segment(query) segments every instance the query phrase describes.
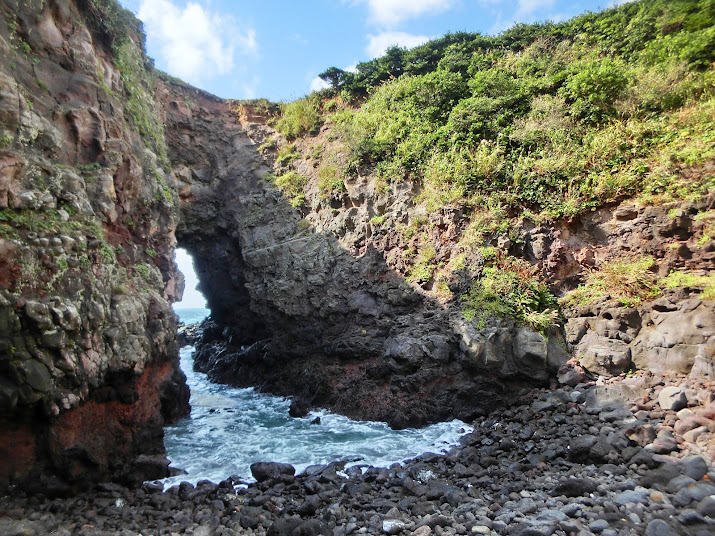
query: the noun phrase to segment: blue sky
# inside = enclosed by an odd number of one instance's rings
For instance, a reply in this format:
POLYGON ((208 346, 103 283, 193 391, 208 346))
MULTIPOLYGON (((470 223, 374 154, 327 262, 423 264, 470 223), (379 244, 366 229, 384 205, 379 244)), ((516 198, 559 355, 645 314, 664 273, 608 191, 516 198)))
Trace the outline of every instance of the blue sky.
POLYGON ((560 21, 588 11, 597 11, 624 0, 303 0, 282 1, 261 0, 119 0, 123 5, 144 21, 148 52, 160 69, 221 97, 238 99, 263 97, 275 101, 295 100, 318 87, 317 74, 332 66, 348 69, 360 62, 380 55, 390 44, 411 47, 449 32, 464 31, 496 34, 518 22, 560 21))

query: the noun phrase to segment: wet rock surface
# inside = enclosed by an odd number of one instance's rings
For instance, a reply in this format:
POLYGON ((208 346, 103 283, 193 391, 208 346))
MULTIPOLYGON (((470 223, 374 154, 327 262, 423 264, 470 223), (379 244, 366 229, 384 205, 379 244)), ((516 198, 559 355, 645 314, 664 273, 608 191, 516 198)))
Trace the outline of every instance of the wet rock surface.
POLYGON ((428 454, 388 468, 348 467, 342 462, 310 467, 296 476, 288 464, 256 463, 254 470, 258 482, 246 485, 235 476, 218 483, 182 484, 163 491, 161 485, 147 483, 137 490, 110 484, 100 485, 95 491, 67 499, 13 494, 0 499, 0 533, 38 536, 172 534, 215 535, 253 534, 283 535, 414 534, 419 536, 469 534, 542 535, 710 535, 715 528, 715 420, 715 395, 712 384, 679 377, 635 375, 554 390, 537 390, 521 401, 474 422, 475 430, 444 455, 428 454), (674 437, 671 451, 655 453, 650 440, 633 432, 645 426, 674 437), (674 386, 686 393, 686 407, 678 411, 659 407, 659 393, 674 386), (708 431, 690 443, 678 430, 678 425, 692 415, 699 415, 708 431))

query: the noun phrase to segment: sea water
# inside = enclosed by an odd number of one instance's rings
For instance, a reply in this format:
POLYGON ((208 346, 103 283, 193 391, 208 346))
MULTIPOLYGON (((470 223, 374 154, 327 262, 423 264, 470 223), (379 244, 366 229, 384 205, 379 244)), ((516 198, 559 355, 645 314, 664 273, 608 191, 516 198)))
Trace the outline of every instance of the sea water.
MULTIPOLYGON (((393 430, 381 422, 356 421, 323 410, 311 412, 306 418, 289 417, 290 401, 284 398, 260 393, 251 388, 241 389, 210 382, 204 374, 193 371, 192 347, 184 347, 181 351, 181 366, 191 390, 191 414, 165 429, 165 446, 173 467, 187 472, 163 481, 166 487, 184 481, 195 483, 203 479, 218 482, 236 474, 247 482, 251 480, 250 465, 258 460, 291 463, 298 472, 313 464, 325 464, 335 461, 349 461, 348 465, 369 465, 383 468, 426 452, 441 453, 458 443, 460 437, 472 429, 459 419, 418 429, 393 430), (320 424, 313 424, 318 417, 320 424)), ((207 310, 177 310, 181 320, 187 323, 202 320, 207 310)))

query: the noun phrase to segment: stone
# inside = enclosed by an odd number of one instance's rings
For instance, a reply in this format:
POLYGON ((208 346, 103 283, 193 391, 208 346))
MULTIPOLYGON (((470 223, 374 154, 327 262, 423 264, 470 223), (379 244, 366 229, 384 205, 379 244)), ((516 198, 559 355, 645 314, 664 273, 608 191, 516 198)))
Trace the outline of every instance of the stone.
POLYGON ((685 475, 695 480, 700 480, 708 473, 709 467, 703 456, 690 456, 683 459, 681 463, 684 470, 685 475))
POLYGON ((688 431, 683 434, 683 440, 690 443, 696 443, 699 437, 709 432, 709 428, 705 426, 701 426, 694 429, 688 431))
POLYGON ((668 523, 660 519, 656 519, 648 523, 645 532, 645 536, 675 536, 678 534, 671 527, 668 523))
POLYGON ((697 512, 703 516, 708 517, 715 520, 715 495, 710 495, 703 498, 698 504, 697 508, 697 512))
POLYGON ((558 380, 560 384, 574 387, 580 383, 586 378, 587 370, 576 361, 570 360, 559 368, 557 375, 558 380))
POLYGON ((583 461, 587 460, 590 454, 590 449, 598 442, 598 438, 592 435, 582 435, 572 440, 568 446, 568 455, 570 460, 577 461, 583 461))
POLYGON ((382 529, 383 533, 391 535, 396 535, 406 529, 406 525, 403 521, 395 519, 385 519, 382 523, 382 529))
POLYGON ((644 488, 639 490, 627 490, 622 492, 615 497, 614 502, 619 506, 625 506, 631 504, 644 503, 649 496, 650 492, 644 488))
POLYGON ((46 534, 41 524, 33 521, 12 519, 7 517, 0 517, 0 533, 4 536, 38 536, 42 534, 46 534))
POLYGON ((258 482, 261 482, 273 479, 277 479, 284 476, 291 476, 295 475, 295 469, 291 464, 274 462, 256 462, 250 465, 250 469, 253 476, 258 482))
POLYGON ((592 521, 589 525, 589 529, 595 533, 600 533, 609 528, 609 522, 603 519, 599 519, 592 521))
POLYGON ((687 432, 702 426, 708 428, 712 425, 715 430, 715 422, 705 418, 692 415, 694 416, 679 419, 675 424, 674 428, 674 432, 683 436, 687 432))
POLYGON ((266 533, 269 536, 292 536, 304 522, 300 517, 285 517, 283 518, 278 518, 271 524, 266 533))
POLYGON ((644 423, 640 421, 636 421, 625 428, 624 432, 627 438, 641 446, 647 445, 655 440, 656 436, 656 430, 653 425, 644 423))
POLYGON ((631 348, 623 341, 606 338, 591 332, 582 338, 577 348, 576 352, 580 357, 579 362, 585 369, 592 373, 609 376, 624 373, 630 368, 631 360, 631 348))
POLYGON ((650 451, 656 454, 667 454, 672 452, 677 449, 677 444, 676 440, 672 437, 659 437, 661 438, 656 438, 653 442, 645 446, 645 449, 650 451))
POLYGON ((676 386, 672 386, 668 387, 664 387, 658 395, 658 403, 660 407, 666 410, 678 411, 684 408, 688 404, 688 399, 683 389, 676 386))
POLYGON ((669 481, 666 487, 666 491, 670 493, 674 494, 680 490, 680 489, 688 487, 690 485, 695 483, 694 479, 687 475, 680 475, 675 477, 669 481))
POLYGON ((559 483, 554 489, 552 493, 554 495, 563 495, 569 497, 576 497, 592 493, 596 491, 597 484, 593 479, 587 478, 570 477, 559 483))

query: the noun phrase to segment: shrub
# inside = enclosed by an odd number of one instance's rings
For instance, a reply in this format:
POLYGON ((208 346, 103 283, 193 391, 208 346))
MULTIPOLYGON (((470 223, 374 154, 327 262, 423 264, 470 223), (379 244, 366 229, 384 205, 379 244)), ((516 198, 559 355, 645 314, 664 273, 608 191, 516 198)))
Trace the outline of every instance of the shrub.
POLYGON ((276 123, 276 129, 289 139, 294 139, 304 134, 312 134, 317 132, 322 122, 322 118, 320 112, 320 103, 319 98, 315 95, 310 95, 301 99, 285 104, 281 105, 282 114, 276 123))
POLYGON ((346 191, 346 186, 336 167, 332 165, 322 165, 318 171, 318 187, 323 197, 327 197, 337 193, 340 193, 346 191))
POLYGON ((682 287, 698 288, 701 289, 701 298, 715 301, 715 274, 701 275, 680 271, 672 271, 669 275, 658 282, 661 287, 672 289, 682 287))
POLYGON ((584 284, 565 296, 562 300, 562 304, 589 304, 603 297, 609 297, 628 307, 640 304, 643 300, 653 298, 660 294, 660 290, 655 282, 655 278, 651 270, 654 266, 654 260, 648 256, 631 261, 619 260, 605 262, 597 269, 592 270, 586 275, 584 284))
POLYGON ((476 320, 478 329, 485 327, 488 319, 492 317, 509 318, 543 332, 556 325, 559 317, 557 300, 537 272, 536 268, 523 260, 498 254, 494 261, 484 269, 480 277, 476 279, 468 293, 462 296, 463 316, 468 320, 476 320))
POLYGON ((287 197, 291 205, 296 208, 301 206, 305 201, 305 196, 304 187, 307 183, 307 178, 304 176, 292 170, 280 176, 276 177, 274 181, 275 185, 282 189, 284 193, 287 197))
POLYGON ((289 144, 281 147, 278 151, 276 161, 277 165, 286 165, 296 159, 300 157, 300 154, 296 148, 294 144, 289 144))

